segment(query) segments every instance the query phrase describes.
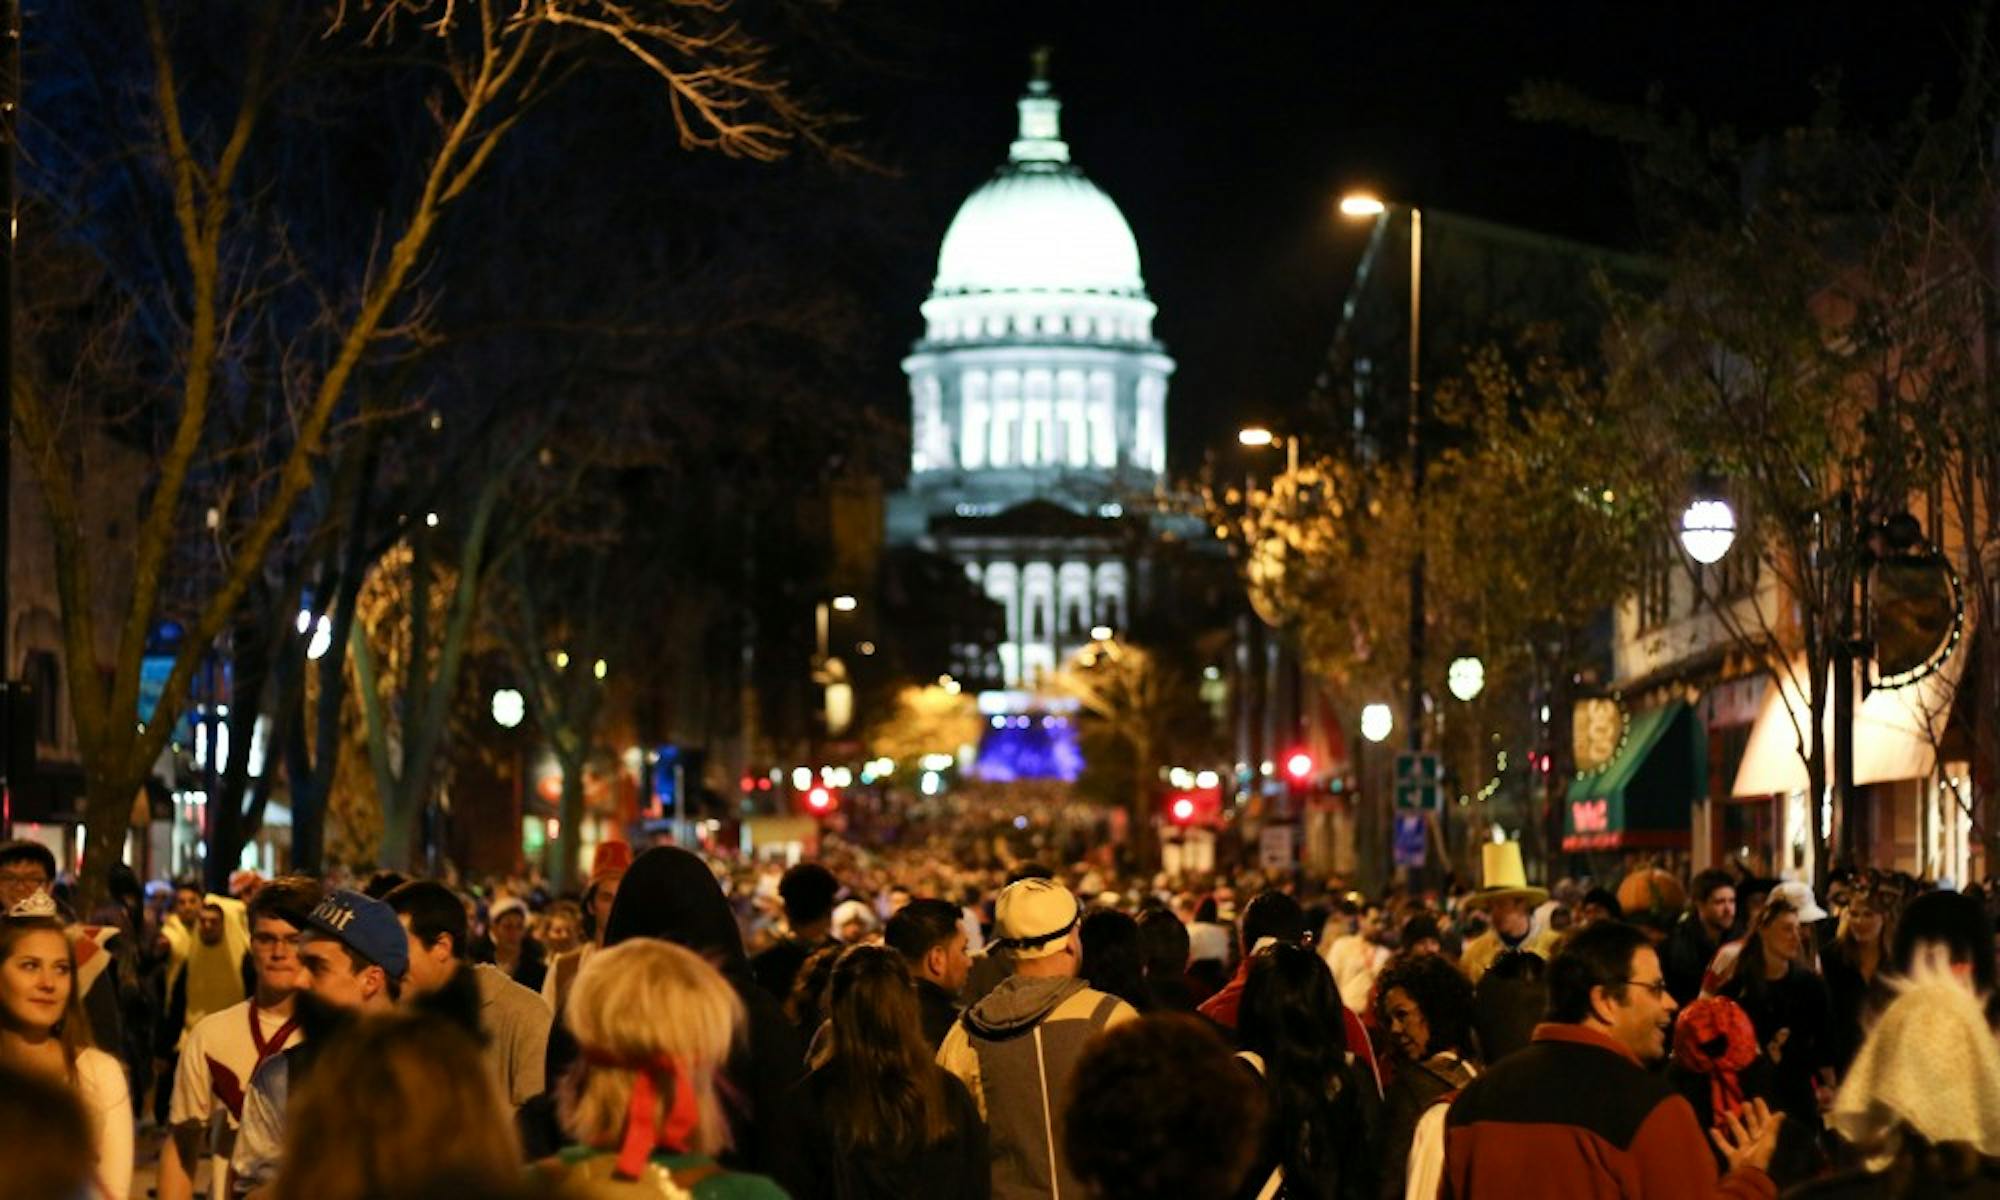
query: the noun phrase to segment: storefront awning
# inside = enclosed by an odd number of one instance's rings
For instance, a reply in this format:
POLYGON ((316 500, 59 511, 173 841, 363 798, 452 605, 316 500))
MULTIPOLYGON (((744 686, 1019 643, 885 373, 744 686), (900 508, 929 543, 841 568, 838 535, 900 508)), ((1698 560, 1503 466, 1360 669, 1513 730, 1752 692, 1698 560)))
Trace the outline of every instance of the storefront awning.
POLYGON ((1568 790, 1562 849, 1569 852, 1628 849, 1683 848, 1690 844, 1691 806, 1703 793, 1707 771, 1705 731, 1687 702, 1677 701, 1632 716, 1619 750, 1598 770, 1578 775, 1568 790))
MULTIPOLYGON (((1931 777, 1935 769, 1936 748, 1944 732, 1969 653, 1969 641, 1945 659, 1934 672, 1902 688, 1874 691, 1859 705, 1854 726, 1854 779, 1858 785, 1931 777)), ((1753 727, 1731 793, 1736 798, 1806 792, 1809 778, 1799 750, 1800 732, 1810 728, 1810 701, 1803 658, 1793 661, 1782 687, 1770 688, 1753 727)), ((1819 748, 1828 757, 1830 782, 1833 717, 1830 695, 1819 748)))

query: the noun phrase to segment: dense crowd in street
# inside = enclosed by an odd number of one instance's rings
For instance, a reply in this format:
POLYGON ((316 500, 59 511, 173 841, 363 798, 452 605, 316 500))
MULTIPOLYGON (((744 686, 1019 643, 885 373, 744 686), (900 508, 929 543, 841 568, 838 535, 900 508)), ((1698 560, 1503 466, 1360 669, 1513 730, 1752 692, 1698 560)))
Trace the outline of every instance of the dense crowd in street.
POLYGON ((529 880, 233 878, 229 895, 120 873, 102 910, 79 914, 50 854, 34 842, 0 843, 0 1200, 130 1196, 358 1200, 367 1197, 1098 1197, 1330 1198, 1576 1196, 2000 1196, 2000 1002, 1991 896, 1878 871, 1835 871, 1825 885, 1643 867, 1617 880, 1529 884, 1517 844, 1484 846, 1482 887, 1366 895, 1294 872, 1126 877, 1101 852, 1063 866, 928 849, 875 854, 835 842, 791 865, 601 844, 576 895, 529 880))

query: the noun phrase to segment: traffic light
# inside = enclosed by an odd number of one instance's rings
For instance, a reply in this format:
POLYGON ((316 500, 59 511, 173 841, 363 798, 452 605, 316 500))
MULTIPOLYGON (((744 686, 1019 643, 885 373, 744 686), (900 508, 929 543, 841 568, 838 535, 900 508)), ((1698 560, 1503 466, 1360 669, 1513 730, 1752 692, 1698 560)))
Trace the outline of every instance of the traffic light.
POLYGON ((1303 749, 1295 749, 1287 754, 1284 760, 1285 774, 1295 788, 1308 782, 1312 779, 1316 765, 1311 754, 1303 749))
POLYGON ((829 788, 816 784, 807 791, 805 801, 808 811, 815 815, 825 815, 833 811, 837 804, 837 798, 829 788))
POLYGON ((1169 816, 1176 825, 1187 825, 1193 821, 1197 812, 1197 806, 1194 800, 1186 795, 1177 795, 1169 803, 1169 816))

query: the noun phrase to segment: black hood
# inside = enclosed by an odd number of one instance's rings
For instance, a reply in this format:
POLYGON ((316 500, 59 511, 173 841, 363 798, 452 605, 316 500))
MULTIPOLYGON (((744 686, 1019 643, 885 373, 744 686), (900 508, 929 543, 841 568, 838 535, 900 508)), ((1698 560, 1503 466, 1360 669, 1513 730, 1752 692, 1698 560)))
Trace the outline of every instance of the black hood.
POLYGON ((605 945, 610 946, 635 937, 651 937, 673 942, 701 954, 725 969, 747 963, 739 927, 715 876, 699 858, 680 848, 663 846, 647 850, 636 858, 622 880, 606 928, 605 945))

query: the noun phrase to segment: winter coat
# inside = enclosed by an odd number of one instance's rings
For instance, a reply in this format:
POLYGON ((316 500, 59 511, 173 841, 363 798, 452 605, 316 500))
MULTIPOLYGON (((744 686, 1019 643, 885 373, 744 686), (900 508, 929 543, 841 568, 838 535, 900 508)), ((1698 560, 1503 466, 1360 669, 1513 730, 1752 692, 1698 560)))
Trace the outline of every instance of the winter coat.
POLYGON ((1462 1091, 1446 1115, 1446 1157, 1441 1200, 1496 1200, 1530 1194, 1557 1197, 1625 1197, 1631 1200, 1706 1200, 1710 1197, 1767 1200, 1776 1194, 1772 1179, 1762 1170, 1744 1167, 1718 1179, 1708 1140, 1688 1105, 1666 1081, 1647 1071, 1627 1048, 1596 1031, 1577 1024, 1547 1023, 1537 1028, 1532 1045, 1495 1064, 1462 1091))
POLYGON ((1088 1193, 1068 1169, 1060 1150, 1061 1105, 1077 1062, 1089 1041, 1099 1032, 1138 1017, 1132 1007, 1116 997, 1093 990, 1077 978, 1009 976, 973 1006, 948 1033, 938 1054, 938 1063, 964 1083, 989 1128, 994 1200, 1040 1197, 1083 1199, 1088 1193))

